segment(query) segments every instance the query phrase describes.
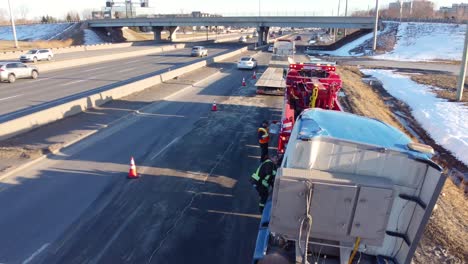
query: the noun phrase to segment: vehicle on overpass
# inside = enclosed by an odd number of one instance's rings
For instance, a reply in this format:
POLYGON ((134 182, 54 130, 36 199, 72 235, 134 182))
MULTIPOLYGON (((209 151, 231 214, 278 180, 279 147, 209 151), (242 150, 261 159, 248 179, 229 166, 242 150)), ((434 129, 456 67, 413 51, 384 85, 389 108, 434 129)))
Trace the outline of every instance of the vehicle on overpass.
POLYGON ((239 42, 242 43, 246 43, 247 41, 247 40, 246 36, 242 36, 239 38, 239 42))
POLYGON ((53 59, 54 55, 52 51, 48 49, 32 49, 34 50, 30 50, 25 54, 21 55, 19 59, 22 62, 32 62, 37 63, 35 62, 43 60, 47 60, 49 61, 53 59))
POLYGON ((446 178, 441 175, 441 168, 430 159, 434 151, 430 146, 415 143, 401 131, 380 121, 343 112, 336 95, 341 84, 332 78, 320 76, 324 71, 330 73, 335 72, 335 66, 317 65, 313 67, 291 64, 286 80, 288 90, 285 94, 278 147, 281 163, 276 176, 274 185, 261 217, 253 259, 253 263, 325 263, 340 264, 344 263, 389 264, 410 263, 446 178))
POLYGON ((269 63, 268 67, 258 80, 255 85, 257 88, 257 94, 279 95, 283 95, 286 85, 284 78, 290 63, 294 62, 292 57, 295 52, 295 42, 289 39, 278 39, 274 42, 273 53, 271 59, 269 63))
POLYGON ((191 55, 193 57, 199 57, 208 56, 208 51, 205 47, 201 46, 194 46, 193 48, 192 46, 191 55))
POLYGON ((38 71, 37 67, 36 67, 32 65, 27 65, 23 63, 19 62, 0 62, 0 81, 2 82, 7 81, 10 83, 12 83, 16 81, 16 79, 24 78, 28 78, 37 79, 39 75, 39 71, 38 71))
POLYGON ((257 67, 257 63, 256 59, 250 56, 246 57, 242 57, 237 63, 237 68, 240 69, 249 69, 251 70, 257 67))

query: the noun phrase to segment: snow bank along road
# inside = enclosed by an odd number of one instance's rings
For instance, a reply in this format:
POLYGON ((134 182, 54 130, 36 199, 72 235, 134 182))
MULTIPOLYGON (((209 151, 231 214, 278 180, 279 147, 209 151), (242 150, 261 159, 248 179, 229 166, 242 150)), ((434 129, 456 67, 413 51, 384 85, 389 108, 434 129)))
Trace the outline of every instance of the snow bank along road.
MULTIPOLYGON (((190 57, 190 48, 184 48, 184 49, 113 61, 66 69, 42 74, 38 80, 19 80, 12 84, 4 83, 0 84, 0 122, 55 105, 71 99, 77 96, 82 96, 86 93, 97 88, 106 89, 141 78, 157 74, 201 60, 200 58, 190 57)), ((216 44, 208 47, 209 51, 209 58, 234 49, 241 47, 237 44, 216 44)))
MULTIPOLYGON (((113 125, 43 161, 11 176, 0 185, 0 263, 124 263, 247 263, 251 260, 259 218, 255 192, 248 183, 248 177, 258 164, 255 130, 259 120, 271 118, 273 105, 282 103, 279 97, 246 97, 242 94, 255 95, 253 83, 246 88, 240 86, 240 80, 251 72, 238 71, 233 63, 221 63, 210 67, 222 67, 220 72, 174 95, 169 99, 153 102, 140 111, 129 115, 113 125), (137 180, 126 180, 130 155, 136 158, 138 171, 144 176, 137 180), (210 108, 212 100, 218 100, 220 112, 211 112, 210 108)), ((152 94, 141 94, 142 98, 157 97, 159 88, 152 94)))
POLYGON ((438 98, 431 90, 428 86, 413 82, 410 77, 397 74, 387 70, 369 70, 361 69, 364 74, 373 76, 382 82, 385 89, 393 96, 409 105, 415 118, 436 142, 451 152, 455 157, 466 165, 468 165, 468 138, 467 134, 468 128, 468 109, 463 103, 450 102, 445 99, 438 98))

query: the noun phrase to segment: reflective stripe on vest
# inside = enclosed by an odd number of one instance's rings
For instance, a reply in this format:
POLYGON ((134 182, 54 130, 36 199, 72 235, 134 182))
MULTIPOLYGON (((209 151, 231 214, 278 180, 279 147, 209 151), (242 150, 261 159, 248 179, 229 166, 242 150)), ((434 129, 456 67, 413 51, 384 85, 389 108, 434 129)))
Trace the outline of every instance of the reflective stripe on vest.
MULTIPOLYGON (((251 176, 255 181, 259 182, 260 180, 259 172, 261 168, 264 164, 268 162, 272 162, 272 161, 268 159, 264 161, 257 169, 255 173, 251 176)), ((275 171, 273 171, 273 174, 275 174, 275 171)), ((266 176, 269 177, 269 175, 266 176)))
POLYGON ((261 137, 263 138, 259 140, 259 143, 268 143, 269 139, 269 135, 267 130, 264 128, 262 127, 258 129, 258 132, 260 132, 260 131, 264 133, 265 134, 261 137))

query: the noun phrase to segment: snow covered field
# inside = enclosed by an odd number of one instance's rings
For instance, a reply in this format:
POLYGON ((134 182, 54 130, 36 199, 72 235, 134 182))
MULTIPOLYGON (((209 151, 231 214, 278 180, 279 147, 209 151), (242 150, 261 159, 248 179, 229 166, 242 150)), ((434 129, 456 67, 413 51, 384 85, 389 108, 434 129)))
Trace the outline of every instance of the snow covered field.
POLYGON ((92 45, 104 43, 104 41, 93 31, 88 29, 84 29, 84 44, 87 45, 92 45))
POLYGON ((361 69, 362 73, 373 76, 382 82, 385 89, 393 96, 409 105, 412 110, 412 114, 414 117, 435 141, 440 145, 451 152, 454 156, 468 166, 468 108, 461 103, 449 102, 447 100, 439 98, 432 92, 430 87, 413 82, 408 76, 397 74, 390 70, 373 70, 361 69))
MULTIPOLYGON (((22 25, 16 26, 16 31, 18 40, 24 41, 41 40, 47 40, 54 39, 56 36, 73 27, 74 23, 62 23, 58 24, 42 24, 26 25, 22 25)), ((0 40, 14 40, 12 30, 10 26, 0 26, 0 40)))
POLYGON ((374 56, 374 58, 382 59, 408 61, 420 61, 443 60, 461 60, 466 29, 466 25, 456 24, 428 23, 408 23, 399 24, 397 36, 397 42, 393 51, 382 55, 374 56))
POLYGON ((351 42, 336 50, 332 51, 317 51, 320 53, 327 54, 333 56, 360 56, 364 54, 357 54, 351 53, 351 50, 363 44, 367 41, 373 38, 373 33, 369 33, 351 42))

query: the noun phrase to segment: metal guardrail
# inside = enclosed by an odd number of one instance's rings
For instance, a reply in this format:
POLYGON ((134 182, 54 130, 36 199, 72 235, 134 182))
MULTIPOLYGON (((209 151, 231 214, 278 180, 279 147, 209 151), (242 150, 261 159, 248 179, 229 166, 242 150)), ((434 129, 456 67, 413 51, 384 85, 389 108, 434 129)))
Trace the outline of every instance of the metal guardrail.
POLYGON ((427 18, 402 18, 401 20, 398 18, 382 18, 380 19, 384 22, 389 21, 400 22, 411 22, 430 23, 440 23, 459 24, 468 24, 468 20, 447 19, 427 18))

